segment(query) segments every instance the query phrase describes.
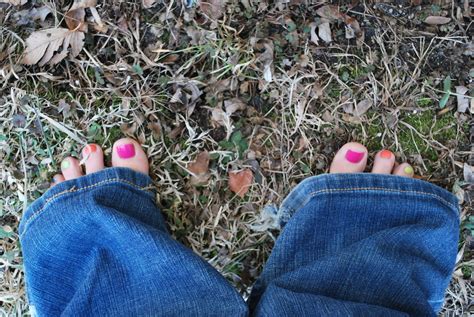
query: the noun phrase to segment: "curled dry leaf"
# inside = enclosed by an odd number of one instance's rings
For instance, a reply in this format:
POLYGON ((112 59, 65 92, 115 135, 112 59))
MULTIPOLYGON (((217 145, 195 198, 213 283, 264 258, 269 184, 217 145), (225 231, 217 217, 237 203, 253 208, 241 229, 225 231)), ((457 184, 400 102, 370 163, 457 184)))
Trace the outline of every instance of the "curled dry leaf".
POLYGON ((65 15, 65 21, 68 27, 71 31, 78 31, 87 32, 87 22, 86 24, 84 20, 85 18, 85 11, 82 7, 78 9, 68 11, 65 15))
POLYGON ((249 169, 244 169, 244 170, 236 172, 235 171, 229 172, 229 187, 231 191, 235 193, 242 198, 243 198, 248 191, 250 187, 253 182, 253 172, 249 169))
POLYGON ((31 65, 38 63, 40 67, 44 65, 48 62, 51 64, 55 64, 59 62, 67 56, 69 47, 71 47, 71 56, 74 57, 78 55, 84 44, 84 33, 71 31, 65 28, 52 28, 33 32, 26 40, 26 49, 23 55, 22 64, 31 65), (62 46, 62 51, 58 53, 55 52, 62 46))
POLYGON ((449 23, 451 20, 451 18, 439 16, 428 16, 425 20, 424 22, 427 24, 432 25, 441 25, 449 23))
POLYGON ((187 167, 190 172, 192 172, 191 183, 194 185, 201 185, 207 183, 210 177, 209 168, 210 155, 207 151, 203 151, 198 154, 196 160, 193 162, 189 163, 187 167))

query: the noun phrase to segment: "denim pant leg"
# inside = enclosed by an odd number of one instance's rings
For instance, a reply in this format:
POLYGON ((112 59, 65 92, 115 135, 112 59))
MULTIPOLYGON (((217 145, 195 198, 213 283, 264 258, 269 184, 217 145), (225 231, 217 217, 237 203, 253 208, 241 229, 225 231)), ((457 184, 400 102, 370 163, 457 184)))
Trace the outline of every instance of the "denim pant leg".
POLYGON ((149 177, 125 168, 111 168, 74 180, 58 184, 30 206, 20 223, 20 236, 24 259, 27 293, 32 309, 40 316, 246 316, 248 309, 242 298, 220 274, 198 256, 171 238, 166 229, 163 217, 155 205, 154 196, 150 189, 151 181, 149 177))
POLYGON ((368 174, 331 174, 309 178, 295 188, 281 205, 279 216, 285 226, 260 277, 254 288, 249 301, 251 315, 259 316, 435 316, 442 306, 445 290, 448 285, 455 263, 459 230, 459 212, 456 198, 449 192, 423 181, 395 176, 368 174))

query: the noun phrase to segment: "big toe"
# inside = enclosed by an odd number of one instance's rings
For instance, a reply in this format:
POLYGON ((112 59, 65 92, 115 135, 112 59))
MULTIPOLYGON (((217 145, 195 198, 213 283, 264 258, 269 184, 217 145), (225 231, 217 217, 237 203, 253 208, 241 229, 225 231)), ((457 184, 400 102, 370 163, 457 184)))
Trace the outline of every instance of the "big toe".
POLYGON ((330 169, 330 173, 359 173, 364 171, 366 167, 368 154, 366 147, 359 143, 351 142, 344 145, 337 153, 331 165, 330 169))
POLYGON ((115 142, 113 146, 112 157, 112 167, 122 167, 129 168, 141 173, 148 175, 149 168, 148 159, 143 149, 139 143, 132 139, 128 138, 124 138, 115 142))
POLYGON ((104 157, 102 149, 96 144, 88 144, 82 151, 83 160, 85 167, 87 175, 88 174, 94 173, 104 169, 104 157))

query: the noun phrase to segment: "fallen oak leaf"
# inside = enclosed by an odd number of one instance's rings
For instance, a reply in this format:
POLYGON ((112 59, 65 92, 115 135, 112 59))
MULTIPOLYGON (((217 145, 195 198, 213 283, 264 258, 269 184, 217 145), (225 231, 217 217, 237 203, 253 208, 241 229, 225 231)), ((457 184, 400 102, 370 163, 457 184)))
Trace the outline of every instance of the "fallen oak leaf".
POLYGON ((243 198, 248 191, 250 187, 253 182, 253 172, 249 169, 248 168, 238 172, 234 171, 229 172, 229 189, 237 195, 243 198))
POLYGON ((209 166, 210 156, 207 150, 199 153, 194 161, 188 164, 187 169, 192 173, 191 182, 194 185, 199 185, 204 184, 208 181, 210 176, 209 171, 209 166))

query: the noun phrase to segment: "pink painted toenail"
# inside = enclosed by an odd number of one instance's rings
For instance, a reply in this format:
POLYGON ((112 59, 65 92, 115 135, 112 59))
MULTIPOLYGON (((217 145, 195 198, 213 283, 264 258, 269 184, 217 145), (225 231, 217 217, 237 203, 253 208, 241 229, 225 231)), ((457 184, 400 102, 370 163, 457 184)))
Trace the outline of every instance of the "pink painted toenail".
POLYGON ((123 159, 127 159, 131 158, 135 156, 135 149, 133 144, 123 144, 125 145, 120 145, 116 147, 117 153, 119 157, 123 159))
POLYGON ((345 156, 345 157, 349 162, 354 163, 359 163, 363 158, 365 154, 364 152, 358 152, 350 150, 348 150, 345 156))

